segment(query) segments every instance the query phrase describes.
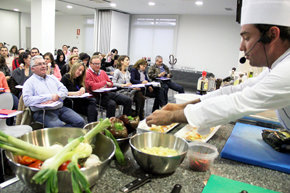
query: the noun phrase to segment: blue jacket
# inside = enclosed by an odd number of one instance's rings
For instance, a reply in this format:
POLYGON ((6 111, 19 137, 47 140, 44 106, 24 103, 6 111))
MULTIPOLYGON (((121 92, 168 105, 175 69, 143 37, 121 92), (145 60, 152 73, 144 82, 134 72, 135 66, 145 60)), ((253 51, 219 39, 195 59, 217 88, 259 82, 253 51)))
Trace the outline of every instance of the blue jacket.
MULTIPOLYGON (((141 81, 140 80, 140 74, 138 70, 139 69, 133 68, 132 67, 131 73, 131 77, 130 82, 133 84, 139 84, 143 82, 141 81)), ((145 72, 145 81, 146 79, 149 83, 149 81, 146 71, 145 72)))

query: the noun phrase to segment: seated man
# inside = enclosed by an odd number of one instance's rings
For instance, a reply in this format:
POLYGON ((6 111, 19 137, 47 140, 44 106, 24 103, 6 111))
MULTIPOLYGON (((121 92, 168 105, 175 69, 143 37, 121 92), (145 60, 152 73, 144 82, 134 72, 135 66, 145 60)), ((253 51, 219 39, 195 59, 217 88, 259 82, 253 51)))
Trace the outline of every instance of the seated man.
POLYGON ((114 117, 117 105, 124 105, 123 114, 127 115, 131 115, 131 111, 132 101, 130 97, 114 92, 109 92, 98 94, 93 92, 93 90, 99 89, 105 87, 112 87, 113 85, 112 81, 109 78, 105 71, 101 70, 101 60, 100 56, 96 55, 95 55, 91 58, 89 67, 86 72, 86 78, 85 82, 87 91, 91 93, 95 96, 97 100, 97 104, 101 104, 101 106, 105 107, 107 112, 107 117, 114 117))
POLYGON ((163 58, 160 56, 156 56, 155 60, 155 64, 149 68, 148 74, 150 79, 161 82, 161 86, 164 90, 165 93, 164 93, 166 104, 168 101, 168 92, 169 88, 176 91, 180 93, 184 93, 184 91, 183 87, 175 83, 169 79, 165 80, 162 80, 162 78, 171 78, 172 76, 168 67, 164 64, 163 63, 163 58))
POLYGON ((47 66, 42 56, 36 56, 31 59, 30 65, 32 69, 33 75, 24 83, 23 90, 23 99, 25 106, 29 106, 33 112, 33 116, 34 120, 43 123, 45 127, 77 127, 81 128, 84 126, 84 122, 83 118, 71 109, 63 106, 63 100, 67 95, 68 91, 65 86, 52 75, 46 75, 47 66), (60 103, 53 107, 49 107, 39 108, 34 106, 41 104, 47 104, 52 103, 58 101, 60 103))

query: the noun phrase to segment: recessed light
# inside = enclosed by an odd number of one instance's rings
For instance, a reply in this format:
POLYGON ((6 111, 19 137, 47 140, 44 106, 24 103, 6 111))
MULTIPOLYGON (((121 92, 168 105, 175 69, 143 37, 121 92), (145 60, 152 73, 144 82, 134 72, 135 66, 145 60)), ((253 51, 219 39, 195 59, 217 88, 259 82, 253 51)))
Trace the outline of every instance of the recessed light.
POLYGON ((198 6, 202 6, 203 5, 203 1, 197 1, 194 3, 198 6))
POLYGON ((117 4, 115 3, 110 3, 111 8, 112 7, 116 7, 117 4))
POLYGON ((155 2, 148 2, 148 5, 151 6, 155 6, 155 2))
POLYGON ((74 7, 70 5, 65 6, 69 9, 72 9, 74 7))
POLYGON ((20 10, 16 8, 12 9, 15 11, 19 11, 20 10))

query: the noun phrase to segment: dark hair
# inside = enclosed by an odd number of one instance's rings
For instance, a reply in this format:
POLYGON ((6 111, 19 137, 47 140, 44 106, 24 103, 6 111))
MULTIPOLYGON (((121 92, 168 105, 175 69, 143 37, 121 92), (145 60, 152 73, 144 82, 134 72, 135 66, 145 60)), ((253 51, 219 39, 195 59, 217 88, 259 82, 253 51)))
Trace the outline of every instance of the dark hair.
POLYGON ((79 58, 80 60, 89 59, 88 62, 90 60, 90 56, 86 53, 83 53, 83 52, 79 54, 79 58))
POLYGON ((263 36, 271 27, 275 26, 279 28, 280 30, 280 37, 283 41, 287 40, 290 41, 290 27, 284 26, 273 25, 265 24, 255 24, 255 27, 259 30, 262 35, 263 36))
POLYGON ((47 56, 50 58, 51 62, 51 67, 55 68, 53 67, 55 67, 55 63, 54 58, 52 54, 53 53, 48 52, 44 54, 43 57, 43 59, 46 55, 47 56))
POLYGON ((31 53, 31 51, 36 49, 38 52, 39 53, 40 53, 38 48, 34 47, 30 50, 31 53))
POLYGON ((12 50, 15 48, 16 49, 15 54, 18 54, 18 50, 16 45, 13 45, 10 50, 10 51, 8 52, 13 53, 12 50))
POLYGON ((101 52, 94 52, 93 55, 97 55, 101 54, 101 52))
POLYGON ((20 50, 24 50, 24 48, 20 48, 18 51, 19 53, 20 50))
POLYGON ((1 54, 0 56, 0 66, 5 66, 6 64, 6 60, 1 54))
POLYGON ((65 55, 61 49, 60 48, 57 52, 57 56, 55 62, 59 67, 61 69, 64 64, 65 66, 66 61, 65 60, 65 55), (60 61, 60 56, 63 55, 63 61, 60 61))
POLYGON ((113 53, 117 52, 118 54, 118 50, 114 48, 114 49, 111 50, 112 54, 113 53))
POLYGON ((19 64, 21 64, 21 63, 25 65, 24 59, 26 59, 30 56, 30 52, 24 52, 20 54, 19 57, 19 64))
POLYGON ((76 47, 72 47, 71 50, 72 53, 74 50, 75 49, 79 49, 76 47))

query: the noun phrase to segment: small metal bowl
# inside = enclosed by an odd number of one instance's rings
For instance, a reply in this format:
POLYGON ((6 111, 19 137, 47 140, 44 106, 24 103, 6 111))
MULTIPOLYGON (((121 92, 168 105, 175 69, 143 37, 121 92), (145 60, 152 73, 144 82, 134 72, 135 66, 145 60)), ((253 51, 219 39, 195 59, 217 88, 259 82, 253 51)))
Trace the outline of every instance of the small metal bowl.
MULTIPOLYGON (((130 137, 131 137, 137 132, 131 132, 133 133, 129 133, 128 136, 129 137, 123 138, 116 138, 116 140, 118 143, 123 153, 125 153, 129 148, 129 141, 130 137)), ((88 130, 90 130, 95 127, 98 123, 99 122, 91 122, 93 123, 86 124, 83 129, 88 130)))
POLYGON ((133 155, 137 162, 141 167, 143 169, 147 172, 157 174, 168 174, 173 173, 176 169, 183 161, 186 155, 188 150, 188 146, 187 142, 183 139, 170 134, 159 133, 155 132, 145 132, 147 133, 142 133, 134 135, 129 141, 133 155), (159 156, 145 153, 141 151, 141 148, 161 147, 159 146, 163 147, 173 149, 177 151, 179 155, 173 156, 159 156))
MULTIPOLYGON (((26 134, 19 138, 21 139, 35 145, 42 146, 49 146, 58 143, 63 145, 67 144, 69 138, 76 138, 86 133, 86 130, 79 128, 48 128, 46 129, 36 130, 26 134)), ((111 159, 115 153, 115 145, 111 139, 101 134, 97 134, 92 140, 93 148, 93 154, 97 154, 102 162, 99 166, 93 166, 89 168, 82 168, 81 170, 84 174, 88 180, 91 186, 95 185, 97 181, 102 175, 106 169, 111 159)), ((40 170, 19 164, 16 162, 17 158, 12 152, 6 151, 6 155, 12 168, 15 172, 16 176, 27 186, 35 192, 41 193, 45 192, 45 184, 41 185, 36 184, 31 182, 32 177, 40 170)), ((64 193, 73 192, 72 187, 71 180, 71 176, 69 172, 65 171, 58 171, 58 187, 60 193, 64 193)))

